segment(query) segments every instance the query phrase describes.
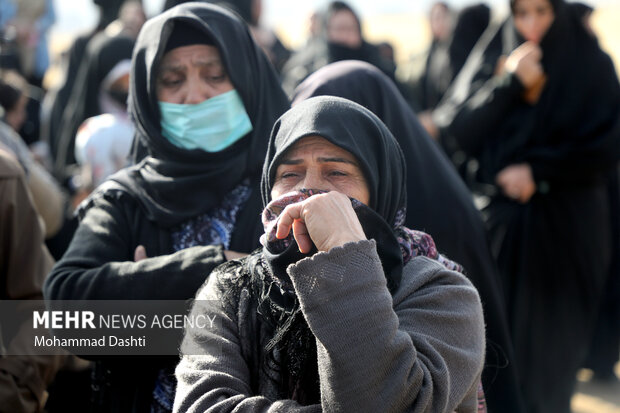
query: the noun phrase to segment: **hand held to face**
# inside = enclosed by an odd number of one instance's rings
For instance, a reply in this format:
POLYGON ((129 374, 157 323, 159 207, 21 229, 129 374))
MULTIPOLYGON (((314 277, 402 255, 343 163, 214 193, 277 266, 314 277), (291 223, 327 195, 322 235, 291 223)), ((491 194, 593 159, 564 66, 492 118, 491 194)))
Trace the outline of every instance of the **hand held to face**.
POLYGON ((538 87, 542 88, 540 84, 544 82, 545 76, 541 62, 542 56, 542 50, 536 43, 529 41, 524 43, 513 51, 506 60, 505 67, 508 72, 514 73, 528 92, 532 88, 538 87))
POLYGON ((334 191, 328 193, 315 195, 301 202, 289 205, 284 209, 280 215, 277 227, 276 238, 283 239, 292 231, 301 253, 309 253, 313 243, 319 251, 328 251, 335 247, 343 245, 348 242, 356 242, 367 238, 347 195, 334 191))

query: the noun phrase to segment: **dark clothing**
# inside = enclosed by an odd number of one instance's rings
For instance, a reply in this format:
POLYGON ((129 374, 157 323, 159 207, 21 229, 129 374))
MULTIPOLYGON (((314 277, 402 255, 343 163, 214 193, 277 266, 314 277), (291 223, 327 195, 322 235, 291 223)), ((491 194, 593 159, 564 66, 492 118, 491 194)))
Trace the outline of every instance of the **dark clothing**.
POLYGON ((75 164, 75 140, 78 129, 82 122, 87 118, 101 114, 102 110, 99 99, 101 91, 102 83, 110 71, 121 61, 131 59, 134 43, 133 39, 122 36, 110 36, 104 32, 96 34, 88 43, 84 58, 77 72, 74 86, 63 113, 54 161, 56 174, 60 179, 67 176, 66 166, 75 164))
POLYGON ((440 251, 464 266, 466 275, 479 290, 485 313, 487 344, 486 366, 482 375, 489 411, 518 412, 522 410, 516 375, 512 345, 509 337, 502 289, 498 279, 497 272, 488 244, 481 215, 474 205, 469 192, 442 151, 424 130, 414 114, 391 82, 376 69, 366 63, 349 61, 331 64, 312 75, 296 89, 293 105, 312 96, 331 95, 343 97, 361 104, 376 114, 388 127, 398 142, 404 154, 407 167, 407 187, 408 199, 405 226, 427 232, 435 239, 440 251))
MULTIPOLYGON (((490 20, 490 8, 484 4, 477 4, 464 8, 459 12, 454 29, 448 39, 440 40, 434 38, 425 56, 424 69, 419 73, 405 73, 410 90, 411 104, 415 111, 432 110, 440 103, 444 95, 463 66, 469 54, 488 25, 490 20)), ((410 65, 415 69, 415 64, 410 65)))
MULTIPOLYGON (((247 179, 251 193, 235 217, 229 248, 239 252, 250 252, 257 247, 262 228, 259 217, 262 208, 259 187, 260 172, 272 123, 290 106, 277 82, 275 73, 252 38, 245 24, 230 12, 211 5, 193 3, 179 6, 148 21, 142 28, 133 56, 129 102, 131 114, 136 125, 133 156, 140 163, 120 171, 99 187, 80 208, 81 221, 68 251, 52 271, 45 287, 45 296, 50 299, 66 299, 183 300, 192 298, 214 267, 224 261, 223 248, 217 245, 197 246, 174 252, 173 234, 183 224, 222 206, 226 195, 247 179), (186 24, 203 32, 218 48, 228 75, 242 99, 254 129, 231 147, 215 153, 183 149, 174 145, 162 136, 154 81, 167 41, 176 24, 186 24), (144 245, 148 258, 134 263, 134 251, 138 245, 144 245)), ((134 358, 108 358, 99 361, 94 385, 98 390, 94 396, 94 404, 100 411, 145 412, 150 410, 155 382, 160 370, 173 368, 178 358, 134 358)))
POLYGON ((244 259, 219 267, 198 297, 215 300, 213 309, 198 301, 192 311, 199 314, 206 311, 222 317, 221 330, 187 332, 184 342, 184 356, 177 370, 179 393, 175 401, 175 411, 203 411, 209 408, 222 409, 365 412, 418 410, 474 412, 484 350, 481 305, 460 287, 471 284, 456 272, 447 272, 443 282, 434 286, 432 281, 441 271, 416 265, 417 255, 433 256, 442 261, 430 236, 403 229, 406 200, 406 175, 404 155, 389 130, 372 112, 353 102, 337 97, 314 97, 298 104, 284 114, 274 125, 263 170, 262 193, 265 205, 270 199, 278 165, 294 145, 309 136, 319 136, 354 156, 363 174, 370 197, 367 205, 352 199, 352 206, 367 238, 337 246, 325 251, 302 254, 292 236, 278 239, 269 228, 269 222, 275 223, 284 206, 315 195, 324 188, 298 188, 301 196, 286 194, 270 202, 262 216, 267 232, 261 240, 263 250, 244 259), (435 326, 432 314, 443 314, 441 323, 435 326), (447 307, 460 306, 457 316, 447 307), (457 295, 430 298, 436 293, 457 295), (425 299, 417 303, 412 302, 418 294, 425 299), (443 341, 448 330, 451 342, 443 341), (442 322, 454 323, 455 330, 442 322))
POLYGON ((80 65, 84 56, 86 48, 88 43, 96 33, 89 33, 76 38, 67 53, 67 58, 63 66, 64 71, 62 83, 58 89, 48 91, 44 99, 42 111, 41 130, 41 140, 48 142, 53 159, 57 159, 58 143, 60 136, 60 126, 62 122, 63 114, 65 108, 70 98, 80 65))
POLYGON ((451 78, 450 83, 458 75, 471 51, 481 36, 489 25, 491 12, 488 5, 480 3, 463 8, 458 14, 455 27, 452 33, 448 50, 449 58, 448 66, 451 78))
MULTIPOLYGON (((225 261, 222 246, 197 246, 173 253, 171 232, 146 217, 138 202, 116 183, 108 182, 98 189, 81 210, 81 221, 68 250, 49 276, 45 286, 45 296, 50 299, 91 300, 182 300, 191 298, 207 278, 212 269, 225 261), (133 262, 134 249, 139 245, 144 245, 148 258, 139 262, 133 262)), ((96 411, 126 411, 145 412, 150 407, 153 385, 158 371, 165 366, 172 368, 177 362, 176 357, 143 359, 134 357, 130 359, 107 359, 98 363, 94 384, 98 390, 94 395, 96 411)), ((257 188, 239 215, 231 243, 231 250, 250 251, 259 245, 258 239, 262 230, 258 217, 261 207, 260 197, 257 188)))
POLYGON ((582 23, 581 13, 559 0, 555 6, 555 20, 540 44, 543 52, 541 63, 547 79, 539 100, 531 105, 522 98, 524 89, 516 76, 508 73, 495 75, 498 58, 511 52, 522 42, 510 18, 498 28, 491 28, 485 33, 455 82, 451 97, 433 114, 441 132, 441 139, 477 159, 480 166, 476 181, 483 184, 492 200, 485 211, 493 249, 507 290, 508 315, 527 412, 568 412, 576 371, 583 361, 609 269, 611 253, 610 206, 606 186, 606 176, 617 164, 620 154, 620 88, 612 62, 582 23), (524 163, 531 167, 537 191, 527 203, 521 204, 504 197, 495 184, 496 175, 507 166, 524 163))
POLYGON ((372 64, 378 68, 389 77, 394 80, 395 67, 393 63, 381 57, 378 48, 374 45, 364 41, 358 49, 353 49, 345 46, 332 43, 322 38, 316 38, 302 49, 294 53, 283 67, 282 74, 282 81, 283 87, 288 94, 291 95, 296 86, 302 82, 307 77, 325 65, 335 62, 345 60, 359 60, 372 64))
POLYGON ((123 171, 111 178, 126 187, 140 202, 150 218, 167 227, 186 221, 213 207, 244 178, 259 179, 270 131, 275 121, 290 105, 280 86, 278 77, 264 54, 252 39, 247 26, 229 11, 217 6, 203 4, 191 6, 184 4, 151 20, 143 28, 135 46, 130 85, 129 110, 136 124, 136 134, 132 156, 138 164, 123 171), (190 150, 179 148, 162 135, 154 81, 166 42, 175 25, 186 21, 191 22, 193 28, 202 31, 213 40, 218 49, 230 80, 241 97, 253 128, 247 135, 229 147, 219 152, 209 153, 198 149, 190 150))

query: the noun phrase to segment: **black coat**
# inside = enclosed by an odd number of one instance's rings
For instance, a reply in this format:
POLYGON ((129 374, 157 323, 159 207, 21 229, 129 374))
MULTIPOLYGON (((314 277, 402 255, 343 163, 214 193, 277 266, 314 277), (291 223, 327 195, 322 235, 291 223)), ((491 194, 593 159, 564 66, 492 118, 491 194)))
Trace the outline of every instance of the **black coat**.
POLYGON ((567 411, 577 370, 587 346, 611 260, 611 215, 619 212, 610 208, 607 178, 617 165, 620 157, 620 87, 611 59, 599 48, 596 38, 583 26, 581 10, 559 0, 554 2, 555 20, 540 44, 543 53, 542 64, 547 80, 539 100, 532 105, 522 98, 524 89, 517 77, 509 73, 495 74, 498 57, 511 53, 522 41, 510 18, 499 27, 491 28, 484 35, 457 78, 450 98, 433 114, 441 127, 441 139, 479 161, 480 168, 476 177, 492 199, 485 212, 493 249, 507 293, 509 323, 528 412, 567 411), (496 175, 507 166, 522 163, 529 164, 538 190, 527 203, 521 204, 505 197, 495 183, 496 175))
MULTIPOLYGON (((274 122, 290 106, 277 81, 277 76, 243 22, 233 14, 219 7, 198 3, 180 5, 150 20, 143 26, 133 54, 129 103, 131 115, 136 125, 133 156, 140 163, 120 171, 99 187, 80 208, 80 224, 66 253, 53 269, 45 284, 44 295, 49 300, 190 300, 213 269, 224 261, 222 247, 218 245, 197 246, 174 252, 171 235, 174 228, 219 206, 226 195, 247 179, 252 193, 237 213, 229 245, 230 250, 249 253, 259 246, 259 236, 263 231, 261 221, 260 174, 270 130, 274 122), (184 149, 174 146, 161 135, 154 79, 158 64, 174 26, 183 22, 205 32, 218 48, 229 77, 241 97, 253 127, 252 131, 230 147, 216 153, 184 149), (149 258, 134 263, 134 251, 138 245, 143 245, 149 258)), ((149 412, 158 371, 174 366, 178 358, 132 358, 104 358, 97 363, 95 404, 102 411, 149 412)))

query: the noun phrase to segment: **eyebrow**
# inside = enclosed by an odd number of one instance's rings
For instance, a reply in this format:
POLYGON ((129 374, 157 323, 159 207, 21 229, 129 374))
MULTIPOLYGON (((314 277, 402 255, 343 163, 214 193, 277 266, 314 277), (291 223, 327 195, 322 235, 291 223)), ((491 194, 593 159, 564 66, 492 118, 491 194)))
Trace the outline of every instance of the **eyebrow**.
MULTIPOLYGON (((358 166, 356 162, 345 158, 335 157, 317 157, 318 162, 325 163, 336 162, 340 163, 344 163, 356 166, 358 166)), ((282 160, 281 164, 288 165, 298 165, 303 163, 303 159, 292 159, 289 158, 282 160)))
MULTIPOLYGON (((192 65, 200 67, 223 66, 221 58, 217 58, 203 59, 199 58, 191 61, 192 65)), ((185 70, 185 65, 181 65, 174 63, 170 63, 168 64, 162 65, 160 69, 160 74, 167 71, 176 72, 181 72, 185 70)))

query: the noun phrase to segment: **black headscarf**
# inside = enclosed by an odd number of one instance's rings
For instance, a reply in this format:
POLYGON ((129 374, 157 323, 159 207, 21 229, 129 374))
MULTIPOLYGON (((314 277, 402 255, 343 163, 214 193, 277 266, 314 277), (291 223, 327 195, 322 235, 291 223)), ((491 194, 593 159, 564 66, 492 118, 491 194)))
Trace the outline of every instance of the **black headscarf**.
POLYGON ((395 139, 383 123, 370 111, 352 101, 336 97, 325 96, 306 100, 297 105, 278 120, 273 127, 263 170, 263 176, 261 185, 263 201, 265 207, 269 201, 277 166, 281 158, 296 142, 305 137, 313 135, 321 136, 333 144, 342 148, 354 155, 358 161, 367 181, 370 197, 369 206, 374 210, 388 223, 394 222, 398 211, 406 207, 406 169, 402 152, 395 139))
POLYGON ((206 211, 220 202, 223 196, 248 177, 257 186, 261 171, 270 130, 276 120, 290 105, 280 86, 277 76, 263 53, 255 43, 246 25, 233 13, 218 6, 202 3, 185 3, 149 20, 142 28, 133 54, 129 100, 129 109, 137 129, 131 156, 139 163, 116 174, 111 179, 119 183, 137 200, 149 219, 164 227, 170 227, 206 211), (215 153, 208 153, 199 149, 189 150, 175 146, 162 136, 156 92, 156 75, 169 37, 177 25, 190 25, 193 29, 203 32, 218 49, 224 65, 233 85, 241 97, 253 127, 252 131, 230 147, 215 153))
POLYGON ((459 12, 457 18, 454 30, 451 37, 448 53, 449 57, 449 68, 451 76, 450 81, 454 79, 464 64, 469 54, 482 34, 489 25, 491 12, 489 6, 483 3, 479 3, 464 8, 459 12))
POLYGON ((561 186, 584 185, 600 180, 602 166, 616 163, 620 149, 616 138, 620 125, 618 121, 620 91, 616 73, 610 58, 600 48, 597 40, 583 24, 584 9, 581 5, 566 3, 562 0, 550 0, 556 18, 539 44, 544 54, 541 61, 547 80, 538 102, 531 106, 522 102, 513 106, 509 116, 501 119, 501 124, 484 125, 489 130, 494 130, 493 139, 478 139, 479 132, 459 139, 464 126, 460 122, 458 111, 464 101, 494 76, 498 60, 502 55, 507 56, 525 41, 515 28, 513 18, 509 17, 499 28, 489 28, 455 81, 454 86, 439 117, 443 137, 447 142, 455 141, 471 155, 479 158, 481 167, 480 180, 494 184, 496 173, 509 164, 526 162, 531 166, 535 179, 561 186))
POLYGON ((55 155, 55 168, 59 177, 64 177, 66 166, 75 163, 74 147, 76 135, 79 127, 84 120, 90 117, 102 114, 102 109, 99 102, 101 84, 113 68, 121 61, 131 59, 132 52, 134 45, 134 40, 124 36, 110 36, 103 32, 94 36, 87 46, 86 53, 79 68, 73 89, 62 118, 57 151, 55 155))
POLYGON ((322 19, 323 34, 313 40, 306 46, 291 56, 283 68, 283 86, 288 94, 292 94, 295 87, 315 71, 330 63, 345 60, 358 60, 370 63, 378 68, 390 78, 395 81, 395 67, 394 63, 382 57, 377 46, 366 41, 362 35, 361 22, 358 15, 347 3, 340 1, 332 1, 328 7, 322 19), (361 45, 357 48, 352 48, 346 45, 331 42, 327 37, 327 26, 333 15, 340 11, 349 11, 355 18, 362 41, 361 45))
POLYGON ((487 327, 487 344, 486 367, 483 373, 483 385, 487 392, 488 406, 512 406, 514 412, 520 411, 516 377, 512 362, 513 358, 501 290, 480 214, 474 205, 469 191, 444 153, 421 126, 415 115, 392 82, 377 69, 363 62, 346 61, 331 64, 314 73, 296 89, 293 99, 293 107, 314 96, 329 95, 342 97, 361 104, 378 116, 393 134, 403 151, 407 167, 407 211, 405 226, 429 233, 434 239, 439 250, 464 266, 466 275, 478 289, 484 308, 487 327))
MULTIPOLYGON (((270 138, 268 151, 263 170, 262 189, 263 203, 267 205, 273 185, 275 172, 284 154, 299 140, 312 135, 318 135, 355 156, 366 178, 370 195, 369 207, 356 211, 367 237, 375 239, 378 253, 383 265, 388 286, 392 292, 398 285, 402 274, 403 258, 392 223, 400 221, 399 217, 404 211, 406 201, 405 166, 403 155, 396 141, 387 128, 374 114, 356 103, 336 97, 317 97, 305 101, 286 112, 275 124, 270 138)), ((319 382, 317 369, 315 340, 302 314, 294 292, 273 287, 274 283, 282 287, 281 278, 287 266, 303 257, 293 242, 284 252, 272 253, 266 244, 261 254, 251 256, 248 261, 254 293, 258 301, 258 312, 263 320, 273 329, 273 336, 265 347, 267 351, 264 367, 268 372, 274 370, 278 372, 278 381, 282 397, 296 400, 303 405, 319 403, 319 382), (280 356, 275 356, 273 352, 279 352, 280 356)))

